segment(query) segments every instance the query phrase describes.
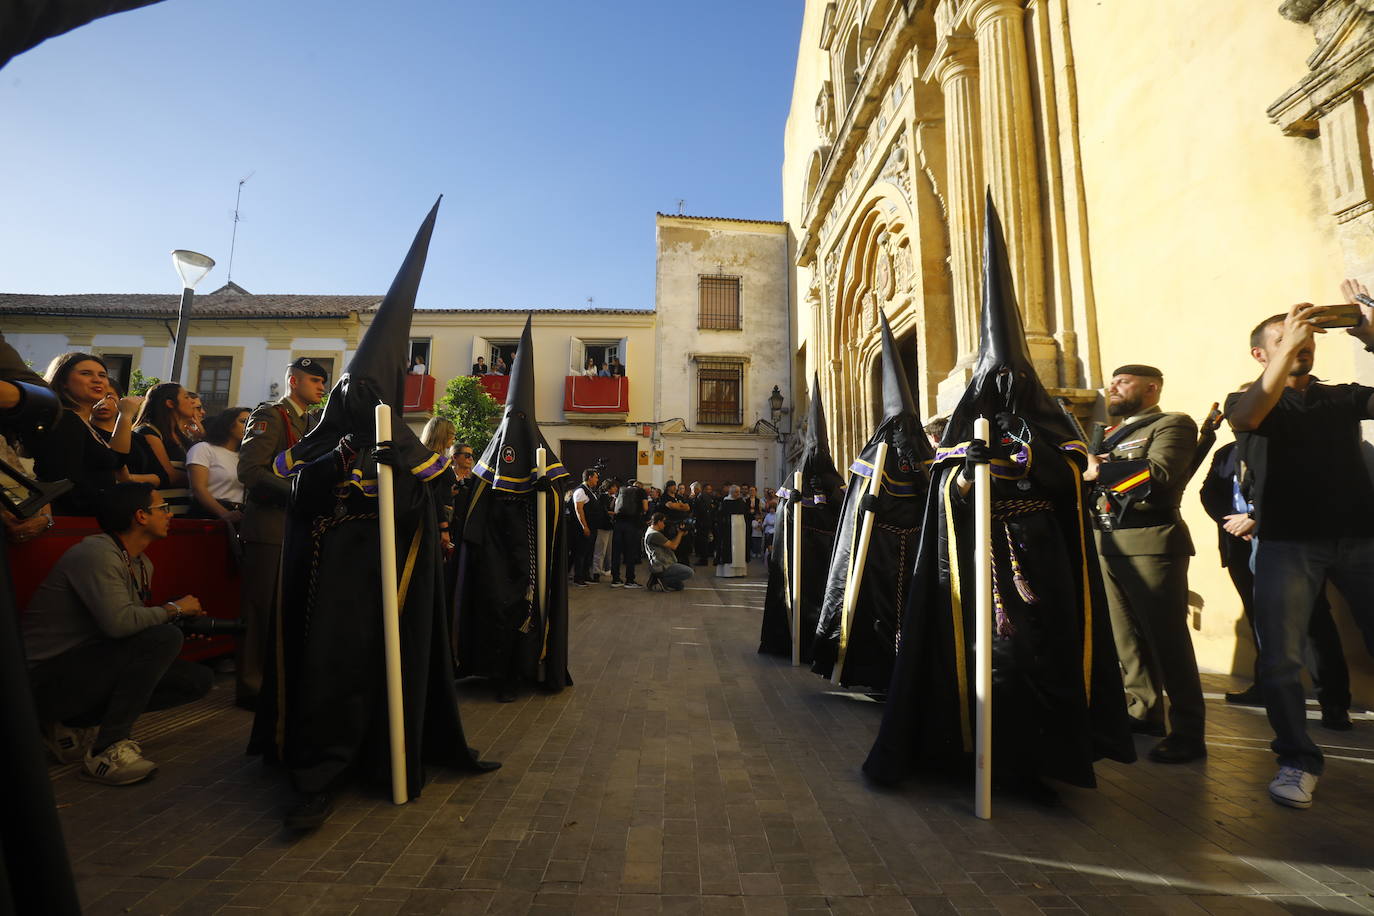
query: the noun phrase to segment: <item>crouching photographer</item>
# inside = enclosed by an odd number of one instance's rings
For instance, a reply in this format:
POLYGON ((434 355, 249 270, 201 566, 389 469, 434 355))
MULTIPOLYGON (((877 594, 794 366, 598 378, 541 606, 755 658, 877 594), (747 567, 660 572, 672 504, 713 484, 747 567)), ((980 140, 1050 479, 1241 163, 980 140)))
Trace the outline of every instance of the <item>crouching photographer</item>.
POLYGON ((654 590, 683 590, 684 582, 694 574, 692 568, 678 562, 674 552, 683 539, 686 529, 683 525, 675 524, 670 528, 667 516, 662 512, 655 512, 644 535, 644 551, 650 566, 650 576, 649 589, 654 590))
POLYGON ((185 636, 176 623, 205 614, 193 595, 150 607, 153 566, 144 553, 151 544, 169 535, 170 506, 150 484, 122 483, 103 493, 97 519, 104 533, 89 536, 67 550, 36 591, 21 624, 34 701, 49 749, 64 763, 82 761, 82 777, 109 785, 125 785, 147 779, 157 766, 143 757, 139 745, 130 739, 133 723, 144 711, 170 708, 199 699, 209 691, 213 677, 209 669, 177 658, 185 636))

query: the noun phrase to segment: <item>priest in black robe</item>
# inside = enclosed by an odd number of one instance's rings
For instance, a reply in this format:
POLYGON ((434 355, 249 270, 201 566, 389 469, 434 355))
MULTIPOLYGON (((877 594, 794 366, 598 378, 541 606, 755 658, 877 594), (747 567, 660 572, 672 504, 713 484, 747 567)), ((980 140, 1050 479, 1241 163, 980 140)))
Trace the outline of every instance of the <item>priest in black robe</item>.
POLYGON ((1041 779, 1052 778, 1083 787, 1095 786, 1093 762, 1105 756, 1125 763, 1136 759, 1082 483, 1087 451, 1073 425, 1042 386, 1030 357, 1012 287, 1002 229, 989 195, 986 218, 980 357, 967 390, 951 416, 937 456, 910 598, 906 604, 899 653, 879 734, 863 768, 872 780, 890 785, 922 768, 953 768, 971 773, 974 726, 974 526, 970 465, 991 460, 994 620, 992 710, 994 786, 1048 802, 1054 793, 1041 779), (981 416, 991 420, 991 443, 973 440, 973 421, 981 416))
POLYGON ((831 454, 818 377, 814 378, 808 420, 799 460, 776 494, 779 501, 773 546, 768 554, 768 578, 758 652, 792 658, 793 578, 800 575, 801 662, 812 663, 813 639, 819 617, 845 486, 844 479, 835 468, 831 454), (801 521, 801 556, 794 556, 794 528, 801 521), (794 489, 796 471, 801 473, 801 488, 794 489))
POLYGON ((282 599, 248 751, 285 765, 302 800, 285 818, 288 828, 310 829, 321 825, 332 810, 335 794, 353 778, 390 783, 390 749, 380 588, 381 574, 376 468, 379 460, 394 467, 396 547, 408 798, 419 797, 427 763, 480 773, 499 765, 480 761, 465 741, 455 688, 443 588, 442 559, 431 482, 447 468, 447 459, 426 449, 400 416, 411 318, 438 207, 437 202, 421 227, 396 278, 347 368, 332 390, 321 422, 294 446, 276 457, 273 470, 293 482, 283 548, 282 599), (376 443, 374 409, 380 402, 393 405, 393 441, 376 443))
POLYGON ((843 687, 864 686, 882 694, 887 688, 896 652, 898 630, 914 558, 928 482, 926 467, 934 452, 923 431, 905 370, 886 317, 879 313, 882 342, 882 390, 884 417, 852 466, 830 561, 818 624, 814 635, 812 671, 831 678, 838 663, 840 671, 838 682, 843 687), (848 626, 843 619, 843 603, 865 516, 870 511, 875 517, 863 575, 848 626), (874 477, 879 443, 889 444, 877 494, 869 499, 869 481, 874 477))
POLYGON ((459 550, 463 584, 456 592, 454 613, 459 677, 482 676, 492 679, 501 702, 513 701, 520 683, 530 683, 553 693, 573 683, 568 672, 568 521, 562 514, 563 497, 570 476, 540 431, 535 417, 534 356, 529 318, 514 360, 502 423, 474 467, 475 482, 467 508, 459 550), (543 595, 538 588, 538 492, 545 492, 546 545, 543 595), (546 467, 542 476, 538 473, 536 449, 546 449, 546 467))

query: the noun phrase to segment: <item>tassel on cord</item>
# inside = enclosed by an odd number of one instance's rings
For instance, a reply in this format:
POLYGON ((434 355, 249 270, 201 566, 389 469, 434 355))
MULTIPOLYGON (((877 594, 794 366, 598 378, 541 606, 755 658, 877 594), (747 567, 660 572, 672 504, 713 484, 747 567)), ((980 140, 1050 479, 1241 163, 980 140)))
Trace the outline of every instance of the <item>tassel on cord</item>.
POLYGON ((1023 602, 1029 605, 1037 604, 1039 599, 1030 588, 1029 584, 1023 573, 1009 526, 1004 526, 1006 531, 1008 544, 1011 567, 1013 572, 1015 586, 1023 602))

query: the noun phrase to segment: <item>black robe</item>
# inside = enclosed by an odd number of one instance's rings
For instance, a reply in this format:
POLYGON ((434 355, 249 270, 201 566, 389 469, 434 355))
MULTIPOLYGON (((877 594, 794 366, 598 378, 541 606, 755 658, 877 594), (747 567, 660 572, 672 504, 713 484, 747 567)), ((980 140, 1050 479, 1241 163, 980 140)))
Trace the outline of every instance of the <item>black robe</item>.
MULTIPOLYGON (((719 501, 713 496, 703 492, 691 501, 694 524, 691 551, 702 563, 710 560, 714 557, 715 526, 719 501)), ((689 552, 684 549, 684 556, 689 552)))
POLYGON ((748 539, 750 535, 750 519, 745 499, 722 499, 716 506, 714 522, 714 562, 718 565, 733 565, 734 550, 732 519, 737 516, 744 517, 743 536, 745 540, 744 551, 748 558, 748 539))
MULTIPOLYGON (((1010 786, 1027 777, 1050 777, 1079 786, 1094 787, 1093 761, 1105 757, 1125 762, 1135 759, 1113 639, 1081 481, 1086 459, 1081 441, 1057 442, 1032 426, 1029 448, 1013 445, 1011 457, 993 462, 993 540, 996 617, 993 645, 993 768, 996 781, 1010 786)), ((899 651, 879 734, 863 769, 876 782, 892 785, 919 768, 971 768, 974 720, 975 631, 972 494, 960 496, 957 485, 967 442, 940 450, 934 484, 927 500, 915 576, 902 625, 899 651)))
POLYGON ((547 594, 544 601, 537 600, 536 497, 533 486, 519 493, 495 489, 485 480, 474 477, 458 551, 462 585, 455 591, 454 612, 459 677, 479 676, 528 680, 547 690, 557 691, 573 683, 568 670, 568 577, 567 520, 562 514, 565 474, 560 465, 549 470, 560 475, 547 489, 547 594))
POLYGON ((792 597, 789 591, 790 573, 794 566, 792 529, 799 512, 802 526, 800 604, 801 608, 800 645, 802 663, 809 664, 813 661, 814 637, 820 615, 843 495, 843 486, 837 486, 832 493, 817 492, 806 495, 785 487, 778 490, 780 502, 772 547, 768 554, 768 578, 758 652, 792 658, 792 597))
MULTIPOLYGON (((281 608, 248 751, 287 765, 297 790, 309 794, 335 789, 353 772, 383 784, 389 782, 390 767, 385 666, 380 593, 380 553, 374 463, 362 457, 351 470, 337 451, 320 457, 288 468, 294 479, 284 542, 281 608)), ((480 771, 464 735, 456 694, 442 584, 442 561, 430 479, 443 461, 434 455, 434 463, 418 473, 394 472, 398 579, 408 798, 418 797, 425 780, 425 763, 480 771)))
POLYGON ((876 500, 876 514, 862 578, 855 603, 839 684, 844 687, 865 686, 880 692, 886 691, 892 670, 901 615, 906 599, 928 481, 922 463, 930 448, 913 415, 901 413, 884 420, 852 466, 831 554, 818 623, 814 634, 812 671, 830 678, 840 653, 844 595, 865 516, 860 504, 868 490, 879 442, 889 442, 882 486, 876 500))

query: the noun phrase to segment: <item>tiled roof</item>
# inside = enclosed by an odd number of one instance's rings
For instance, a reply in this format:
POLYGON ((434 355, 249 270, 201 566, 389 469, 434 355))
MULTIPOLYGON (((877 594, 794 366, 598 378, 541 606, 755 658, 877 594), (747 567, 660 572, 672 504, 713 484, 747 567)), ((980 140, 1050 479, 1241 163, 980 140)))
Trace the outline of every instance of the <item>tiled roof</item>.
POLYGON ((620 309, 598 308, 536 308, 524 309, 474 308, 470 309, 454 308, 417 308, 417 312, 428 314, 499 314, 522 315, 528 314, 543 315, 634 315, 654 314, 655 310, 651 308, 643 309, 624 308, 620 309))
MULTIPOLYGON (((199 318, 340 318, 374 309, 380 304, 381 296, 333 295, 254 295, 231 283, 212 292, 195 296, 193 308, 199 318)), ((96 294, 48 295, 0 293, 0 315, 61 315, 78 317, 161 318, 176 317, 181 297, 175 294, 96 294)))
POLYGON ((785 221, 777 220, 767 220, 712 216, 697 216, 686 214, 672 214, 659 211, 656 216, 671 218, 710 221, 734 222, 773 225, 786 225, 785 221))
MULTIPOLYGON (((193 307, 195 316, 205 318, 344 318, 355 312, 366 314, 380 306, 381 296, 251 294, 232 282, 212 292, 196 295, 193 307)), ((16 315, 164 319, 178 316, 180 296, 165 294, 95 294, 51 295, 0 293, 0 315, 16 315)), ((565 308, 504 309, 419 308, 418 312, 444 314, 549 314, 624 315, 652 314, 654 309, 603 309, 565 308)))

